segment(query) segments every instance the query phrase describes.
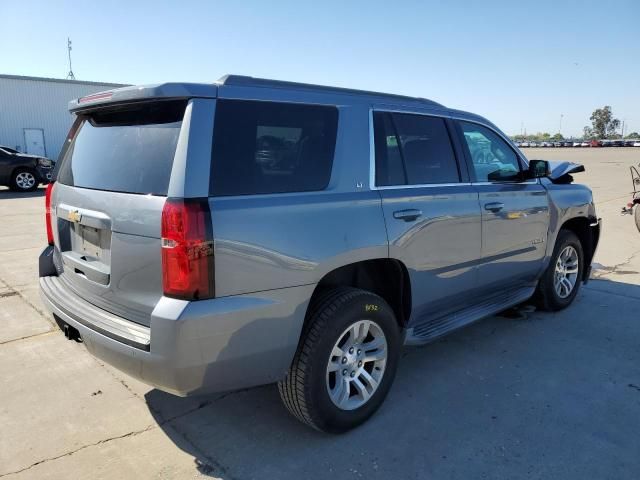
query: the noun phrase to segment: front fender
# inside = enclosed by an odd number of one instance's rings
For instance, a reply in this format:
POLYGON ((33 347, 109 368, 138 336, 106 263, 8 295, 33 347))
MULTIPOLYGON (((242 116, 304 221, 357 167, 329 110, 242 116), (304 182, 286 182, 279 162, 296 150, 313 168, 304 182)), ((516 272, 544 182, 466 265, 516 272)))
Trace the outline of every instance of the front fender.
POLYGON ((547 179, 543 179, 542 184, 548 190, 550 213, 550 219, 544 263, 542 271, 547 268, 552 256, 558 234, 565 224, 571 220, 580 218, 585 220, 586 224, 594 226, 589 236, 590 245, 585 245, 586 263, 590 265, 599 239, 600 227, 593 200, 592 192, 587 186, 579 184, 555 184, 547 179))

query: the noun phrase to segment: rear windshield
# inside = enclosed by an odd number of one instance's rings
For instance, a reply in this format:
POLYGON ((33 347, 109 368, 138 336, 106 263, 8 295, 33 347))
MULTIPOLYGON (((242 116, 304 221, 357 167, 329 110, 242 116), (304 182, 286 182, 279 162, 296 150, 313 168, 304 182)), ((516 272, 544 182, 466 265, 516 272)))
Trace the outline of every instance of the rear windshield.
POLYGON ((57 173, 57 181, 63 184, 83 188, 129 193, 158 195, 166 196, 178 138, 186 105, 182 100, 149 104, 142 104, 121 109, 98 111, 80 117, 75 136, 62 156, 62 162, 57 173))
POLYGON ((325 189, 330 181, 337 131, 338 109, 333 106, 307 105, 273 102, 218 100, 216 107, 210 185, 210 193, 214 196, 316 191, 325 189))

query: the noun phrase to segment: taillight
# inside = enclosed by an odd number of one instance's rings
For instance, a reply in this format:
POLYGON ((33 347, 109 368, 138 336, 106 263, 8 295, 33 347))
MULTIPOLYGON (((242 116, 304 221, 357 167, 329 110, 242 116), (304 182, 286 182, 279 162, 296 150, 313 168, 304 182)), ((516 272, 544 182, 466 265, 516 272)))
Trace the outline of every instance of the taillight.
POLYGON ((49 245, 53 245, 54 241, 52 224, 51 211, 51 199, 54 183, 52 182, 47 185, 45 193, 45 217, 47 240, 49 245))
POLYGON ((161 240, 162 244, 163 288, 164 295, 177 298, 191 300, 210 298, 214 296, 214 259, 213 240, 210 211, 207 199, 167 199, 162 212, 161 240))

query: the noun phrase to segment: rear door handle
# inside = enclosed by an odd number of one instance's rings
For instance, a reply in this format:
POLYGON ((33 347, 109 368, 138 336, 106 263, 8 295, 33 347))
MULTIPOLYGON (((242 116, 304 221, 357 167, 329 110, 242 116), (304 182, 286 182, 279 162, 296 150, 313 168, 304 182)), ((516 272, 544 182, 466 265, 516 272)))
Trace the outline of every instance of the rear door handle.
POLYGON ((405 210, 393 211, 393 217, 396 219, 403 220, 406 222, 414 221, 422 215, 421 210, 415 209, 407 209, 405 210))
POLYGON ((493 212, 497 212, 503 209, 504 208, 504 204, 499 202, 491 202, 493 203, 488 203, 484 205, 485 210, 491 211, 493 212))

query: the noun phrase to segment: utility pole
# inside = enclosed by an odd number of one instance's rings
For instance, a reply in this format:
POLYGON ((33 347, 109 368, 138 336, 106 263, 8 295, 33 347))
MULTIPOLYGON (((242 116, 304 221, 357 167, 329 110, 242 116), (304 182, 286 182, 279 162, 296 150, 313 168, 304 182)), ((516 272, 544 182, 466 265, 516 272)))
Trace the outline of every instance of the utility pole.
POLYGON ((68 54, 69 71, 67 77, 67 79, 75 80, 75 76, 72 69, 71 54, 72 47, 72 43, 68 36, 67 42, 68 54))
POLYGON ((559 131, 558 133, 561 135, 562 127, 563 114, 561 112, 560 116, 559 131))
POLYGON ((624 118, 622 122, 621 133, 621 138, 624 139, 625 120, 624 118))

